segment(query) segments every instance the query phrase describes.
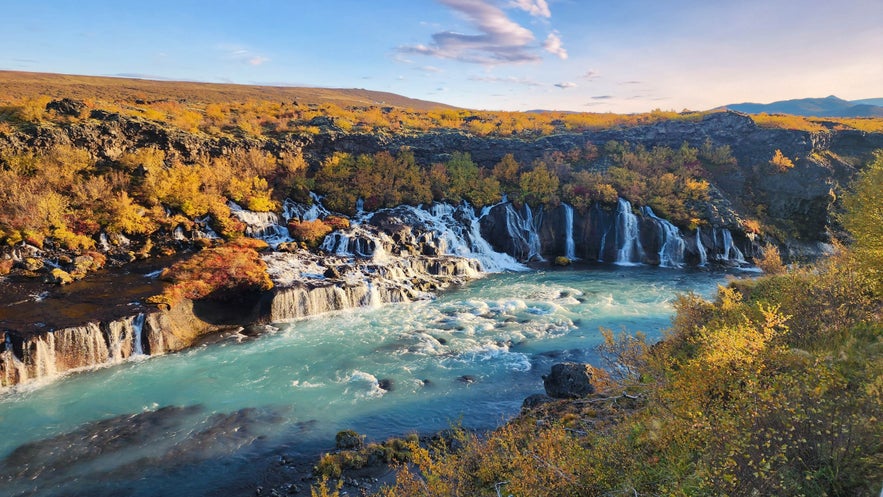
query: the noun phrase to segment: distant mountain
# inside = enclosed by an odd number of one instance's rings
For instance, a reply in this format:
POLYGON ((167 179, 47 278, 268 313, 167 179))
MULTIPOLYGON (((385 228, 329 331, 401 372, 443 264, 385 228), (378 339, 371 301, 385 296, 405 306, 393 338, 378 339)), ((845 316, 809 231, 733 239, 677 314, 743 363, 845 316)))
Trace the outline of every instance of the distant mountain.
POLYGON ((813 117, 883 117, 883 98, 874 98, 850 101, 844 100, 832 95, 824 98, 812 98, 796 99, 773 102, 768 104, 752 103, 743 103, 727 105, 721 108, 752 114, 763 113, 773 114, 777 113, 813 117))

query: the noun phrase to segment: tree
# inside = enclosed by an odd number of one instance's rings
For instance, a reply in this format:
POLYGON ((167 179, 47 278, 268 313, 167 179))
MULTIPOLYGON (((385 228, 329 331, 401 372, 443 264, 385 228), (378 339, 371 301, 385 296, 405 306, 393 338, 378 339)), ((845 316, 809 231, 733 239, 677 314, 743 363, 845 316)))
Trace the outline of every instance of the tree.
POLYGON ((539 164, 532 170, 522 174, 519 182, 521 190, 521 201, 533 205, 538 205, 551 203, 558 200, 557 194, 559 183, 559 178, 543 164, 539 164))
POLYGON ((778 172, 782 173, 787 171, 793 168, 794 166, 793 162, 788 157, 784 156, 780 149, 776 149, 772 158, 769 163, 775 167, 778 172))
POLYGON ((874 155, 874 159, 868 167, 860 173, 850 193, 843 197, 844 212, 839 218, 854 240, 852 251, 854 257, 873 280, 877 295, 883 294, 883 150, 877 150, 874 155))

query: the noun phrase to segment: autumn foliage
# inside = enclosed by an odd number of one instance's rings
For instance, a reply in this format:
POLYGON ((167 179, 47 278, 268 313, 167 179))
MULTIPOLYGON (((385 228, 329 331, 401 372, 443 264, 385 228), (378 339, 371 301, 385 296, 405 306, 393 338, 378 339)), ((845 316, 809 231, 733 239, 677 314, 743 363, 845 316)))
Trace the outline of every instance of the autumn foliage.
POLYGON ((172 304, 183 298, 194 300, 209 298, 222 300, 232 298, 244 292, 262 291, 270 289, 274 286, 266 271, 267 267, 256 250, 267 246, 263 242, 245 239, 220 246, 202 250, 186 260, 174 264, 162 273, 161 278, 171 283, 159 300, 172 304))

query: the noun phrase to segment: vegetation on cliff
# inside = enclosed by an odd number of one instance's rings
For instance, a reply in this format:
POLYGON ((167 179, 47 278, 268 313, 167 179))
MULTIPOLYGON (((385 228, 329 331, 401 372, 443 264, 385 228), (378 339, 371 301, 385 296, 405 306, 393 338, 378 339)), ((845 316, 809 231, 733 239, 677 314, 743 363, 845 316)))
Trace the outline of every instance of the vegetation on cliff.
POLYGON ((843 217, 856 241, 855 246, 813 266, 751 280, 737 280, 720 290, 714 303, 687 294, 679 298, 672 327, 663 341, 652 347, 637 338, 608 334, 604 352, 623 379, 620 385, 600 395, 531 409, 498 430, 486 435, 461 434, 457 447, 442 444, 428 449, 412 445, 413 466, 401 466, 396 484, 380 493, 385 496, 517 495, 521 496, 662 495, 786 495, 820 496, 875 495, 883 475, 883 424, 883 339, 881 283, 883 224, 879 222, 879 192, 883 190, 883 160, 879 158, 864 174, 845 204, 851 208, 843 217))

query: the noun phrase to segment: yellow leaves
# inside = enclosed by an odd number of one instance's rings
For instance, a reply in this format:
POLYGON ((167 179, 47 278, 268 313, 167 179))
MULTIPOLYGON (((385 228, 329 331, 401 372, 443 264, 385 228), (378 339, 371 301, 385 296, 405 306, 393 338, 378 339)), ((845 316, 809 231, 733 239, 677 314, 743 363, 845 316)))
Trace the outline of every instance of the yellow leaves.
POLYGON ((793 162, 788 157, 784 156, 780 149, 776 149, 773 156, 769 162, 778 172, 782 173, 786 172, 794 167, 793 162))
POLYGON ((105 207, 107 213, 105 221, 106 228, 109 233, 124 233, 129 235, 142 234, 150 234, 156 229, 156 225, 146 215, 148 212, 145 208, 135 203, 124 190, 106 200, 105 207))
POLYGON ((138 148, 131 152, 123 153, 117 161, 129 171, 133 171, 140 166, 148 172, 156 172, 163 166, 165 158, 165 152, 155 147, 146 147, 138 148))

